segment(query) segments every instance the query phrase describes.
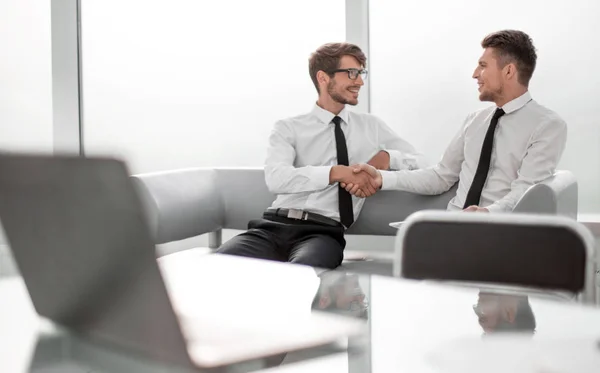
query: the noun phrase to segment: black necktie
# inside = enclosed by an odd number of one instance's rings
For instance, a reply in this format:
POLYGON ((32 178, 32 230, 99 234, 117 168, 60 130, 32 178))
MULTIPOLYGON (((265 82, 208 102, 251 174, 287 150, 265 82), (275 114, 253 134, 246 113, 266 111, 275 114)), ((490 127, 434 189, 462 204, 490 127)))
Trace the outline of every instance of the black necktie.
POLYGON ((466 208, 472 205, 479 205, 482 191, 487 178, 488 173, 490 166, 495 130, 497 126, 499 118, 505 114, 504 110, 500 108, 497 108, 490 123, 483 143, 478 165, 476 171, 473 181, 467 195, 463 208, 466 208))
MULTIPOLYGON (((338 186, 340 221, 347 228, 351 226, 354 222, 352 198, 349 192, 348 192, 340 185, 338 186)), ((335 125, 335 135, 337 155, 338 164, 348 166, 349 162, 348 154, 345 137, 341 127, 341 117, 335 116, 332 121, 335 125)))

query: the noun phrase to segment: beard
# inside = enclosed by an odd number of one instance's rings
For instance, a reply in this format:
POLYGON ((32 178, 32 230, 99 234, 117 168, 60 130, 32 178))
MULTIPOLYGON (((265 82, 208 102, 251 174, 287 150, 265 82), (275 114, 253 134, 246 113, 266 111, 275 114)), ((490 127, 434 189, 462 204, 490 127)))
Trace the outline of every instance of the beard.
POLYGON ((336 102, 344 105, 348 104, 353 106, 358 104, 358 100, 353 100, 351 101, 345 98, 339 93, 338 93, 336 89, 337 85, 333 80, 328 84, 327 89, 327 91, 331 98, 336 102))
POLYGON ((493 91, 491 90, 481 92, 479 96, 480 101, 484 101, 493 102, 497 99, 502 96, 503 92, 503 88, 501 87, 493 91))

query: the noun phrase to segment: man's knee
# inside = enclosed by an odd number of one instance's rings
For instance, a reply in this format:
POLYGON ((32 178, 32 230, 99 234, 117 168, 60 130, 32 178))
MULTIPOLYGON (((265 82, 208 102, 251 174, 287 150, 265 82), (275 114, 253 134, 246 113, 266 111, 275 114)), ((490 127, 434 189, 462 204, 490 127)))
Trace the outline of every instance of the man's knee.
POLYGON ((339 250, 334 250, 326 252, 310 251, 299 252, 288 260, 292 263, 297 264, 307 265, 312 267, 328 269, 334 269, 341 265, 343 258, 343 249, 340 248, 339 250))
POLYGON ((221 254, 240 256, 245 257, 281 261, 286 260, 280 256, 267 233, 256 229, 252 229, 232 238, 221 245, 216 251, 216 253, 221 254))
POLYGON ((238 252, 244 247, 240 244, 242 240, 239 236, 234 236, 236 237, 233 237, 229 240, 223 243, 215 252, 219 254, 240 255, 238 252))
POLYGON ((298 256, 291 259, 289 263, 305 265, 317 268, 330 269, 334 269, 340 266, 342 262, 342 258, 337 259, 333 259, 330 257, 326 258, 318 257, 318 255, 305 255, 301 256, 298 256))
POLYGON ((216 251, 216 253, 221 254, 234 255, 238 256, 253 257, 259 257, 264 250, 265 242, 261 242, 261 240, 251 237, 244 233, 230 239, 222 244, 216 251))
POLYGON ((300 242, 292 249, 289 261, 295 264, 302 264, 325 269, 333 269, 341 265, 343 258, 343 254, 345 243, 343 237, 341 240, 327 235, 315 235, 300 242))

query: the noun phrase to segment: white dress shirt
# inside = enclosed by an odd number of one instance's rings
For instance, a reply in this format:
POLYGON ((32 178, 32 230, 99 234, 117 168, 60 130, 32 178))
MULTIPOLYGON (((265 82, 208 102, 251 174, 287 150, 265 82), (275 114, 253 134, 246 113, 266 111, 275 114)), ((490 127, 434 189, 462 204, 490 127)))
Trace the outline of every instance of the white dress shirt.
MULTIPOLYGON (((494 139, 492 157, 486 183, 483 189, 479 206, 487 208, 491 211, 511 211, 521 197, 529 187, 553 175, 565 147, 567 134, 567 124, 555 113, 532 100, 530 93, 528 92, 505 104, 502 108, 506 113, 499 120, 494 139)), ((432 167, 415 171, 381 172, 383 180, 382 189, 394 189, 430 195, 440 194, 448 190, 459 180, 457 193, 448 206, 449 211, 462 209, 477 168, 485 135, 496 107, 490 107, 471 114, 467 118, 462 128, 452 140, 439 163, 432 167)))
MULTIPOLYGON (((266 183, 270 191, 278 195, 271 207, 299 209, 323 215, 339 221, 338 190, 338 183, 330 184, 329 180, 331 167, 338 164, 333 119, 335 115, 316 105, 310 113, 278 121, 275 125, 270 136, 268 152, 265 167, 265 175, 266 183)), ((422 155, 410 144, 399 137, 381 120, 373 115, 353 112, 345 108, 337 115, 342 119, 341 127, 345 135, 350 165, 367 162, 382 149, 390 153, 390 168, 396 170, 423 168, 428 165, 422 155)), ((353 213, 356 220, 364 203, 364 198, 353 197, 353 213)))

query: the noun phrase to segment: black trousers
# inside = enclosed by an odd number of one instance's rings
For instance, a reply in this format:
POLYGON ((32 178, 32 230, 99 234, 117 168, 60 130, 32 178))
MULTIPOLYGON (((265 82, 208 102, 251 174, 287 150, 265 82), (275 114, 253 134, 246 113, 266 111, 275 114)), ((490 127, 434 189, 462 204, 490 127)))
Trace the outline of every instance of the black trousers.
POLYGON ((247 231, 227 241, 218 249, 217 253, 308 265, 314 267, 329 269, 337 268, 342 262, 344 249, 346 244, 343 227, 334 227, 300 220, 296 220, 283 217, 272 217, 274 218, 253 220, 249 222, 247 231))

